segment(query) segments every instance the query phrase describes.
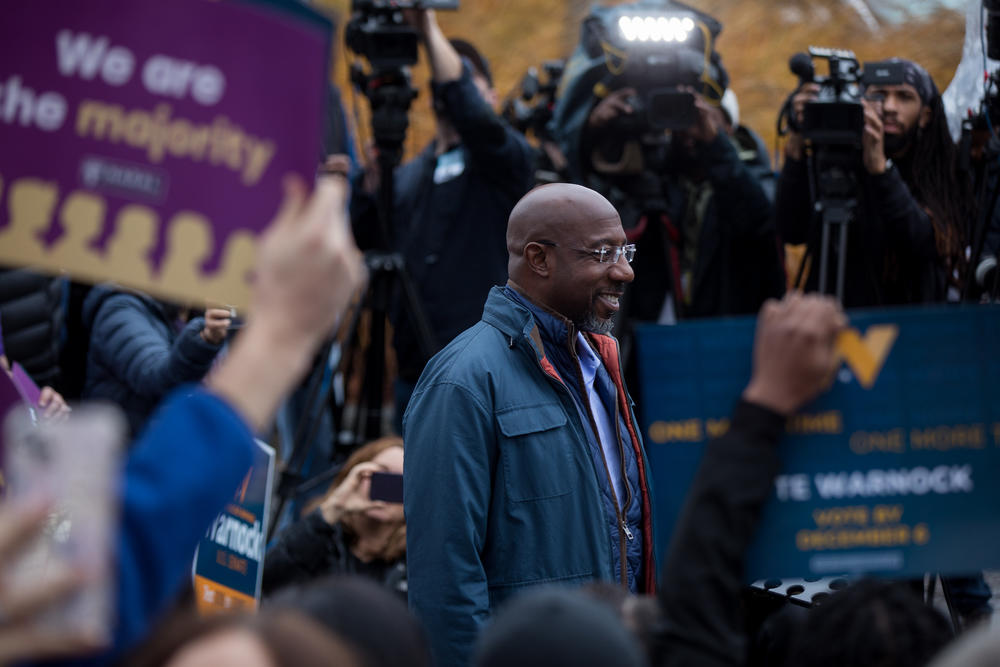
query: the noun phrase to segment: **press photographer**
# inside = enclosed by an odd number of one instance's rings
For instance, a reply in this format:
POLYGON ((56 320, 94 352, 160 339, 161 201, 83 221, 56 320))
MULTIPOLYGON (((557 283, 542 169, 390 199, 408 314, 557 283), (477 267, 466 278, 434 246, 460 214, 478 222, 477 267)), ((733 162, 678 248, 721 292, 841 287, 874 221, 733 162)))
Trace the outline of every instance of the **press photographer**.
POLYGON ((958 295, 965 264, 965 226, 970 216, 971 200, 967 181, 957 172, 956 155, 938 89, 925 69, 916 63, 895 58, 865 65, 863 71, 850 52, 814 51, 813 55, 829 60, 831 76, 816 80, 811 59, 803 55, 792 58, 792 69, 800 78, 800 86, 790 99, 791 129, 785 148, 786 161, 779 179, 776 206, 778 229, 787 243, 808 243, 807 255, 796 279, 804 288, 841 296, 844 307, 856 307, 939 302, 958 295))
POLYGON ((685 318, 754 313, 766 298, 781 294, 784 284, 770 202, 759 181, 740 157, 739 148, 729 136, 720 103, 730 81, 714 45, 722 26, 714 18, 673 0, 646 0, 610 8, 595 8, 583 25, 580 44, 566 67, 553 124, 574 180, 602 193, 619 209, 628 238, 638 246, 633 267, 637 277, 623 308, 629 319, 667 323, 685 318))
MULTIPOLYGON (((390 247, 402 254, 433 337, 432 353, 479 319, 489 288, 507 281, 507 257, 505 235, 507 217, 517 200, 533 185, 534 152, 521 135, 502 121, 493 108, 497 101, 488 61, 469 43, 459 40, 449 41, 442 32, 431 9, 412 9, 403 13, 425 49, 430 66, 436 132, 433 141, 416 157, 396 170, 392 196, 392 223, 390 247)), ((423 351, 401 290, 397 290, 389 312, 394 329, 394 343, 399 369, 396 391, 397 420, 405 408, 411 391, 429 357, 423 351)), ((352 204, 355 233, 363 246, 371 247, 373 231, 378 229, 371 188, 366 196, 359 192, 352 204)))

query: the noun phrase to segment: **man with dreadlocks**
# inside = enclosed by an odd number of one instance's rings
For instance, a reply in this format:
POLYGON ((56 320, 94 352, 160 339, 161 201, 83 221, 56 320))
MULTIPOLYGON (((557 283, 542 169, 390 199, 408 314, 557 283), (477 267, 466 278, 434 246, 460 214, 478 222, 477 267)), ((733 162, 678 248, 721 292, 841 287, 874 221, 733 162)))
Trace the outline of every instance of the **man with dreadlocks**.
MULTIPOLYGON (((849 227, 843 306, 857 307, 946 301, 950 288, 957 288, 965 263, 964 227, 970 215, 971 198, 967 184, 956 171, 956 149, 950 137, 940 94, 929 74, 916 62, 895 58, 885 61, 903 69, 903 83, 870 85, 865 91, 862 157, 857 180, 859 203, 854 222, 849 227)), ((809 224, 813 217, 803 137, 793 131, 786 145, 786 161, 778 183, 776 211, 779 232, 787 243, 809 243, 814 253, 818 252, 821 224, 809 224)), ((793 97, 794 112, 801 123, 804 106, 818 97, 819 85, 805 82, 793 97)), ((811 272, 803 273, 802 281, 807 289, 816 289, 819 259, 813 257, 811 272)))

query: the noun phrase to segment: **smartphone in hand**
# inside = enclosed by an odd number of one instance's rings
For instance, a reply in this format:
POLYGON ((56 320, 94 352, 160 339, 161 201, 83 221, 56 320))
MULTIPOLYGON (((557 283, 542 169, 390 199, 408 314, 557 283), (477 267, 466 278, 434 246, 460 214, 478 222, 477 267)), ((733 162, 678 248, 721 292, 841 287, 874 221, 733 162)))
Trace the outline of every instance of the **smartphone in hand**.
POLYGON ((27 501, 40 495, 49 500, 53 508, 41 536, 20 559, 2 566, 13 574, 5 579, 25 588, 37 587, 58 571, 67 568, 80 572, 86 577, 86 584, 63 603, 43 614, 39 622, 47 629, 85 634, 92 637, 109 637, 114 618, 114 549, 119 527, 119 495, 121 458, 126 435, 126 423, 119 410, 111 406, 95 405, 76 409, 67 419, 35 422, 25 409, 13 409, 4 425, 4 468, 8 498, 12 501, 27 501))
POLYGON ((403 475, 396 473, 372 472, 370 482, 370 499, 393 503, 403 503, 403 475))

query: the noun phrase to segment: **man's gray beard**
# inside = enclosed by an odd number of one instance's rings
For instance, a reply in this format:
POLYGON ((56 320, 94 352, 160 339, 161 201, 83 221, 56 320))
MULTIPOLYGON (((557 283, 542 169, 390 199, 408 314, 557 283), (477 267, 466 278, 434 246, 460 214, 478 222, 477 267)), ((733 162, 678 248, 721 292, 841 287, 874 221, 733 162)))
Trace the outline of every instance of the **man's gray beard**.
POLYGON ((579 331, 591 332, 606 335, 610 335, 614 329, 616 318, 614 315, 606 319, 601 319, 597 317, 594 311, 589 311, 584 320, 579 322, 574 323, 576 327, 579 331))

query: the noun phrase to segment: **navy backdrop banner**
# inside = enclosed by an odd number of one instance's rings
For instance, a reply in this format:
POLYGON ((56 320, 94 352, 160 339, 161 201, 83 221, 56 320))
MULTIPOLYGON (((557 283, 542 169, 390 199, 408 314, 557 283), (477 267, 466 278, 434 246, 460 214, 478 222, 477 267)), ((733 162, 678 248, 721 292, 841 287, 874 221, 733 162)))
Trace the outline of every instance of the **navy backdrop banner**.
MULTIPOLYGON (((771 577, 804 577, 866 572, 896 576, 920 575, 925 572, 958 573, 1000 567, 1000 378, 1000 307, 916 308, 850 312, 851 327, 837 340, 842 362, 831 389, 789 421, 780 449, 782 467, 748 558, 747 581, 771 577)), ((707 440, 726 431, 730 413, 750 377, 754 318, 706 321, 670 327, 646 326, 637 330, 644 436, 655 484, 658 551, 663 555, 707 440)))

